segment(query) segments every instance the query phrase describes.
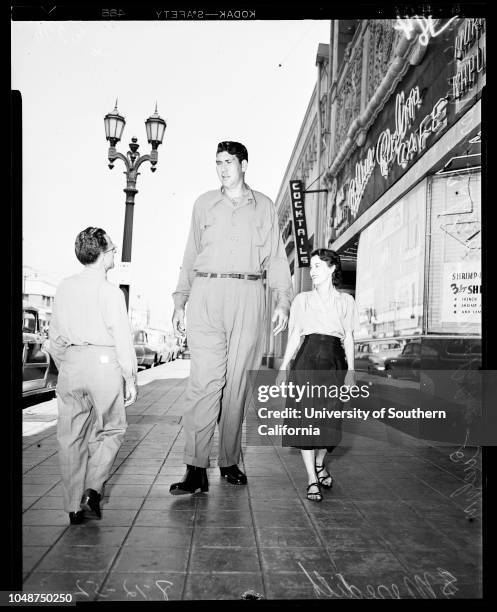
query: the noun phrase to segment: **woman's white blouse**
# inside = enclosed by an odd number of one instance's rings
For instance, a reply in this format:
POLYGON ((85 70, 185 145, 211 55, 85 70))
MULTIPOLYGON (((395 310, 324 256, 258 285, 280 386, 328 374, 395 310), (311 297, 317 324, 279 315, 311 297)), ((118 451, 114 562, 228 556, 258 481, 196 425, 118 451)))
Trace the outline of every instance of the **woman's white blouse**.
POLYGON ((343 340, 346 332, 359 330, 359 315, 355 301, 351 295, 332 288, 326 300, 322 299, 315 289, 311 291, 299 293, 294 299, 291 306, 289 321, 289 333, 296 329, 300 335, 317 334, 324 334, 336 336, 343 340))

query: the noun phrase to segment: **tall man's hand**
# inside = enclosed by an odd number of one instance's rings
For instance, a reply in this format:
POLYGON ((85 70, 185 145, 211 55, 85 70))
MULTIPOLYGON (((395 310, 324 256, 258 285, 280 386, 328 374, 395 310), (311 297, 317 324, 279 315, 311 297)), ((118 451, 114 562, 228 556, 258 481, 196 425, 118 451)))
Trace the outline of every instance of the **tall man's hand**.
POLYGON ((273 332, 275 336, 282 331, 287 328, 288 319, 288 315, 283 308, 277 307, 274 311, 272 319, 272 323, 277 323, 273 329, 273 332))
POLYGON ((185 311, 184 307, 176 307, 173 313, 172 322, 173 332, 177 338, 184 338, 186 331, 184 321, 185 315, 185 311))
POLYGON ((126 408, 131 405, 136 401, 137 397, 137 388, 135 383, 133 379, 133 381, 129 381, 125 383, 125 389, 124 398, 125 402, 124 404, 126 408))

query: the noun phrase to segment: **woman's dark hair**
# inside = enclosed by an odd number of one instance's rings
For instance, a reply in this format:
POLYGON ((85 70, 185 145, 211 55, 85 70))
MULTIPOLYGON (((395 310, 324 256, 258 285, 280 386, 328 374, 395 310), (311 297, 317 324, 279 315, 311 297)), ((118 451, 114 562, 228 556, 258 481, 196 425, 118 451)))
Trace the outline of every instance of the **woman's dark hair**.
POLYGON ((77 235, 75 243, 75 253, 78 260, 84 265, 94 263, 102 252, 108 247, 108 243, 106 239, 106 231, 100 228, 88 227, 77 235))
POLYGON ((232 141, 223 141, 218 144, 216 154, 218 154, 225 151, 231 155, 235 155, 238 159, 240 163, 244 160, 248 160, 248 153, 246 147, 242 144, 238 142, 232 141))
POLYGON ((329 249, 322 248, 314 250, 311 254, 311 258, 314 256, 318 256, 321 260, 326 262, 329 267, 335 265, 335 269, 332 275, 332 282, 334 286, 340 286, 342 279, 342 274, 341 263, 339 255, 334 251, 329 249))

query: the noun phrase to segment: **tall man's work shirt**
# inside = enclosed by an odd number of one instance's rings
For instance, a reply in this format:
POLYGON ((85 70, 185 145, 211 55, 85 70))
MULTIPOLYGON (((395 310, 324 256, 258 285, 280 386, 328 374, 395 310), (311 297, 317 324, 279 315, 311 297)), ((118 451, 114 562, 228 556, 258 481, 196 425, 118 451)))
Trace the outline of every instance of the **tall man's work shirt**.
POLYGON ((272 201, 263 194, 248 188, 240 202, 235 205, 225 193, 223 188, 210 191, 200 196, 194 204, 189 235, 177 286, 173 296, 176 307, 183 307, 188 299, 195 272, 257 274, 261 274, 266 268, 269 287, 277 292, 277 306, 288 312, 292 297, 292 284, 287 258, 279 228, 276 210, 272 201))
POLYGON ((104 271, 86 267, 82 272, 67 278, 61 282, 56 292, 49 332, 50 344, 49 351, 59 369, 68 345, 82 345, 86 344, 115 347, 117 357, 123 376, 127 383, 131 383, 137 371, 137 363, 129 320, 126 310, 124 294, 120 289, 107 281, 104 271))

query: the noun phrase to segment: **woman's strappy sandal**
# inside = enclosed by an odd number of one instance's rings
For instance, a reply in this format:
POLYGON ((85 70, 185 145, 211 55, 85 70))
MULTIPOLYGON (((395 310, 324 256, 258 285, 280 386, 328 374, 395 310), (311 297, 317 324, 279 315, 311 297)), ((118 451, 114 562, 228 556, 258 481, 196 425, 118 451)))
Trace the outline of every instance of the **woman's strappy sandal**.
POLYGON ((307 488, 307 499, 311 501, 317 502, 321 502, 323 498, 321 493, 320 486, 318 482, 314 482, 314 483, 309 484, 307 488), (319 490, 316 492, 311 492, 308 490, 312 487, 315 487, 319 490), (312 496, 314 497, 309 497, 312 496))
POLYGON ((326 476, 320 476, 318 475, 326 469, 326 468, 324 464, 323 463, 320 467, 318 464, 315 464, 316 473, 318 478, 319 485, 320 485, 325 488, 330 489, 332 488, 333 484, 333 477, 329 474, 326 476), (329 478, 331 482, 327 483, 326 482, 329 478))

